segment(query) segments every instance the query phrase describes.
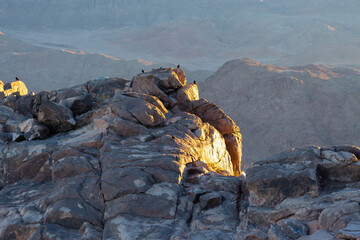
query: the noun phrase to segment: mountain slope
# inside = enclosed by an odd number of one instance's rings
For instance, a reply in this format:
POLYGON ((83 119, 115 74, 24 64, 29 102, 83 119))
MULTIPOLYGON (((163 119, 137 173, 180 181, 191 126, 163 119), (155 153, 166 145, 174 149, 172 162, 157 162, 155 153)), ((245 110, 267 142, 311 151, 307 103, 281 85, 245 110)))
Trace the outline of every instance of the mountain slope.
POLYGON ((231 118, 239 124, 244 137, 244 163, 252 162, 273 154, 296 147, 313 144, 320 145, 338 144, 342 143, 351 144, 360 144, 360 134, 357 130, 360 126, 358 115, 360 98, 359 94, 360 88, 360 71, 356 69, 339 67, 329 67, 314 65, 310 65, 287 68, 263 64, 250 59, 240 59, 227 62, 218 71, 199 86, 201 96, 215 102, 229 114, 231 118))
MULTIPOLYGON (((26 84, 30 91, 52 90, 80 84, 94 78, 110 76, 119 76, 125 78, 130 78, 139 73, 143 69, 147 71, 155 67, 163 66, 166 64, 160 64, 142 60, 141 59, 133 60, 120 59, 115 57, 104 54, 94 54, 76 50, 57 49, 35 46, 10 37, 4 34, 0 34, 0 78, 4 83, 12 81, 17 76, 21 78, 26 84)), ((193 77, 201 81, 210 75, 210 71, 189 71, 189 77, 193 77)))

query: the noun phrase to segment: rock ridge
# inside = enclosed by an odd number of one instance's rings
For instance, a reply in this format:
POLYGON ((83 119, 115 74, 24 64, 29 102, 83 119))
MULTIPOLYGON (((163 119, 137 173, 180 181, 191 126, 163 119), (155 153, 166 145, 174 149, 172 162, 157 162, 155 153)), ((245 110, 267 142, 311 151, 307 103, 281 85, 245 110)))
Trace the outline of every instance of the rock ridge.
POLYGON ((0 239, 43 239, 47 240, 64 239, 170 239, 175 240, 198 239, 234 239, 239 240, 262 239, 299 239, 303 240, 326 239, 359 239, 360 219, 360 178, 360 147, 348 145, 324 146, 312 146, 294 149, 254 163, 246 169, 246 176, 240 169, 242 149, 242 138, 237 125, 215 104, 200 98, 196 84, 188 84, 182 69, 160 68, 136 76, 131 80, 120 78, 100 78, 72 88, 23 96, 11 95, 0 103, 1 142, 0 151, 0 239))

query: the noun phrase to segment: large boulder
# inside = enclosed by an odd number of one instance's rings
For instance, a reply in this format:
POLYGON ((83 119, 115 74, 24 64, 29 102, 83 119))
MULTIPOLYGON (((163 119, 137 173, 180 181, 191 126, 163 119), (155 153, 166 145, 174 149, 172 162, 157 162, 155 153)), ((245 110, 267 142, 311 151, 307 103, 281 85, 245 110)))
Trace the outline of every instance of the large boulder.
POLYGON ((67 108, 53 102, 49 101, 43 101, 40 106, 37 114, 38 116, 38 121, 48 127, 52 131, 56 133, 59 132, 65 132, 73 129, 76 123, 73 117, 73 114, 70 109, 67 108))
POLYGON ((319 192, 319 182, 317 174, 318 158, 314 151, 315 148, 306 148, 283 153, 272 158, 254 163, 246 172, 247 174, 247 180, 248 190, 250 194, 250 204, 254 206, 273 206, 288 197, 298 197, 308 193, 316 196, 319 192))
POLYGON ((148 102, 136 97, 129 97, 124 95, 118 94, 112 100, 109 105, 113 113, 121 118, 137 123, 140 123, 147 127, 154 127, 159 125, 163 123, 165 119, 164 113, 156 106, 148 102))

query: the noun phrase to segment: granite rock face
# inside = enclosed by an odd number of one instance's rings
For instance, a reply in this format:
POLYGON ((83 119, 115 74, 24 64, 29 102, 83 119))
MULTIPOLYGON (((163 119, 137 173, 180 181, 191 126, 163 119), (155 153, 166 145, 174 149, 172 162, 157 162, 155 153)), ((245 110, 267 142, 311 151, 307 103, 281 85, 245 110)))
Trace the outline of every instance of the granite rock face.
POLYGON ((0 239, 170 239, 174 240, 197 239, 201 240, 216 239, 357 239, 359 235, 360 210, 359 169, 360 148, 348 145, 319 147, 313 146, 293 150, 259 161, 248 167, 246 174, 240 171, 242 151, 242 137, 236 124, 215 104, 199 98, 196 84, 187 84, 183 70, 168 68, 140 74, 131 80, 119 78, 105 78, 87 82, 82 86, 2 100, 8 105, 0 105, 1 144, 0 149, 0 239))

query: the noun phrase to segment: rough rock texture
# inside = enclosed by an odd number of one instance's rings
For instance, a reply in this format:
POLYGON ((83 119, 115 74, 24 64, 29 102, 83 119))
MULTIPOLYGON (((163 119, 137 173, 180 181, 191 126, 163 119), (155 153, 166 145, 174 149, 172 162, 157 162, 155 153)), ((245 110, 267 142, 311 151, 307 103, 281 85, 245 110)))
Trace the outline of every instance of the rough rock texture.
POLYGON ((168 68, 140 74, 131 81, 119 78, 106 78, 88 82, 82 86, 50 92, 41 92, 33 96, 18 97, 11 100, 11 104, 1 105, 0 120, 4 142, 0 147, 0 239, 189 239, 215 236, 219 239, 234 238, 239 220, 238 210, 244 178, 231 176, 240 174, 241 150, 241 137, 238 127, 215 104, 211 105, 214 116, 193 111, 193 103, 199 101, 209 104, 206 100, 199 100, 196 84, 186 85, 186 79, 182 70, 168 68), (223 133, 219 121, 227 120, 227 127, 231 132, 223 133), (227 150, 236 145, 240 152, 234 160, 234 153, 227 150), (144 88, 144 79, 149 81, 154 91, 144 88), (183 111, 180 106, 191 105, 191 111, 183 111), (228 134, 233 134, 240 137, 229 141, 228 134), (14 136, 19 136, 15 143, 14 136))
POLYGON ((318 147, 314 146, 296 149, 259 161, 248 167, 245 174, 240 171, 242 147, 242 138, 238 127, 220 108, 204 99, 199 99, 196 84, 185 85, 185 77, 175 77, 172 68, 139 74, 130 81, 119 78, 106 78, 67 89, 14 98, 11 105, 0 105, 1 142, 0 151, 0 239, 167 239, 176 240, 197 239, 201 240, 246 239, 359 239, 360 213, 359 147, 347 145, 318 147), (139 92, 134 91, 134 82, 149 78, 158 91, 150 95, 138 88, 139 92), (45 106, 54 113, 43 115, 45 106), (67 128, 69 119, 77 122, 67 128), (46 128, 50 129, 47 135, 41 135, 46 128), (42 118, 51 120, 39 123, 42 118))
POLYGON ((360 197, 358 173, 360 166, 357 158, 360 148, 348 145, 321 147, 313 146, 292 150, 261 161, 255 162, 247 171, 247 189, 249 193, 247 209, 241 214, 244 224, 239 236, 247 236, 255 230, 262 230, 262 235, 258 234, 258 239, 264 239, 265 234, 270 239, 356 239, 357 230, 356 225, 360 217, 360 210, 359 205, 360 197))

